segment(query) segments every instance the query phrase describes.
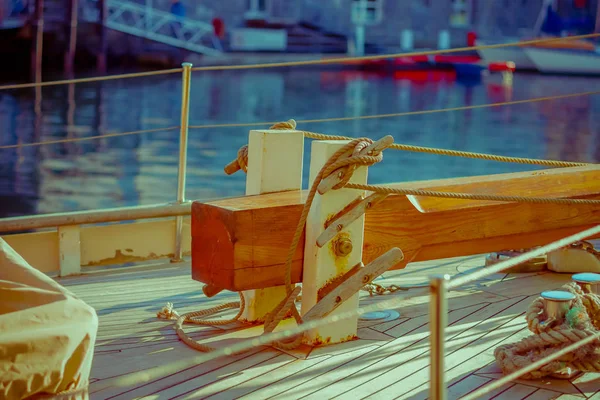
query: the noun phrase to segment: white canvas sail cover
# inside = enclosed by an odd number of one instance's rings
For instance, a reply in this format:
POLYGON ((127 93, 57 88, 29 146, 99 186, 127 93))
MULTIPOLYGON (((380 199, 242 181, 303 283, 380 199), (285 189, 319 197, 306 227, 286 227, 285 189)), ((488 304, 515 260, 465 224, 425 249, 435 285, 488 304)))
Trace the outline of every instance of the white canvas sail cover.
POLYGON ((76 399, 88 398, 87 390, 98 326, 98 320, 95 310, 53 280, 31 266, 4 241, 0 237, 0 398, 15 400, 55 394, 66 391, 71 392, 80 392, 64 397, 76 399))

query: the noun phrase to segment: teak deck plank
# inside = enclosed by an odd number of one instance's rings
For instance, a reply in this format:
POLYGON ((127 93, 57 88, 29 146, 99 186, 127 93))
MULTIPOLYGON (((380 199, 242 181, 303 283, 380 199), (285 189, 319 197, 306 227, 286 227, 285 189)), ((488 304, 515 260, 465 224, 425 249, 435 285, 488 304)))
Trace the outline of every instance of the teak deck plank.
POLYGON ((559 398, 561 395, 561 393, 545 389, 539 389, 536 391, 531 395, 527 397, 527 400, 549 400, 559 398))
MULTIPOLYGON (((406 393, 419 386, 429 380, 429 370, 428 343, 424 343, 421 348, 412 346, 410 350, 399 353, 397 357, 388 357, 376 371, 367 370, 362 379, 369 377, 369 383, 352 390, 352 394, 361 398, 377 393, 385 397, 406 393)), ((463 361, 472 354, 479 354, 475 350, 477 341, 487 343, 486 337, 490 329, 494 328, 497 324, 495 316, 509 310, 521 310, 524 305, 522 299, 510 299, 504 302, 489 305, 464 318, 449 326, 446 332, 446 364, 447 370, 452 361, 452 357, 460 356, 463 361)))
MULTIPOLYGON (((427 353, 428 339, 429 335, 428 328, 428 318, 424 316, 412 319, 410 324, 405 325, 403 329, 396 332, 398 339, 381 347, 378 351, 349 363, 351 369, 347 366, 339 370, 338 374, 329 377, 331 384, 313 393, 309 398, 330 398, 337 394, 344 393, 360 396, 360 390, 366 386, 373 387, 380 387, 376 379, 381 371, 394 366, 407 363, 427 353)), ((456 326, 470 318, 474 320, 481 317, 487 305, 476 305, 469 307, 449 312, 449 326, 456 326)), ((406 371, 413 370, 409 366, 406 371)), ((400 377, 396 375, 395 379, 400 377)))
MULTIPOLYGON (((369 263, 393 247, 398 247, 405 252, 405 261, 391 268, 403 269, 408 262, 463 256, 512 248, 525 248, 548 243, 600 224, 600 211, 596 205, 507 203, 431 198, 416 198, 399 195, 391 195, 366 211, 365 219, 363 261, 369 263)), ((246 290, 282 285, 284 281, 284 264, 304 203, 306 192, 291 191, 192 204, 192 267, 194 279, 230 290, 246 290)), ((600 166, 591 166, 489 176, 399 184, 387 186, 430 188, 442 191, 508 194, 543 197, 600 199, 600 166)), ((292 259, 292 282, 301 282, 304 244, 302 240, 292 259)))
MULTIPOLYGON (((359 330, 359 341, 286 353, 270 348, 253 349, 250 353, 221 358, 130 387, 111 387, 118 378, 128 374, 198 355, 177 338, 170 321, 157 320, 156 313, 166 302, 173 300, 179 312, 194 311, 234 299, 237 294, 224 292, 208 300, 199 291, 200 284, 192 280, 190 266, 165 271, 156 270, 131 274, 62 278, 58 281, 94 307, 99 314, 100 326, 91 377, 90 399, 176 398, 253 399, 276 398, 294 399, 303 396, 310 398, 410 398, 414 400, 426 397, 429 338, 428 295, 405 301, 396 308, 401 314, 400 319, 373 325, 359 330)), ((568 276, 548 273, 539 275, 525 274, 499 275, 466 288, 449 293, 449 324, 446 357, 451 399, 470 391, 499 377, 492 350, 500 343, 517 340, 519 334, 528 335, 521 314, 538 292, 568 281, 568 276)), ((597 396, 598 378, 591 373, 572 383, 518 381, 498 392, 496 398, 555 398, 562 392, 580 399, 597 396)), ((383 285, 426 282, 429 275, 442 271, 456 276, 481 267, 482 257, 414 263, 415 269, 386 272, 378 281, 383 285)), ((247 330, 243 326, 233 324, 225 327, 185 327, 195 339, 247 330)), ((361 291, 361 304, 373 303, 391 296, 373 296, 361 291)), ((398 292, 392 296, 405 297, 406 292, 398 292)))

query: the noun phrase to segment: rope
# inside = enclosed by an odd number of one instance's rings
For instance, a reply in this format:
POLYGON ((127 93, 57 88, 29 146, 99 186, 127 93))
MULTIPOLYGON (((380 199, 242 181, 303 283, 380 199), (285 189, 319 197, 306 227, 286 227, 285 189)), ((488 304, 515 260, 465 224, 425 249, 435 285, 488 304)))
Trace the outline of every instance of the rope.
POLYGON ((345 188, 369 191, 384 194, 391 194, 410 195, 434 197, 448 198, 464 200, 478 200, 489 201, 512 202, 524 203, 545 204, 568 204, 591 205, 596 205, 600 204, 600 200, 577 199, 559 198, 550 198, 515 196, 496 195, 465 193, 460 193, 433 191, 416 189, 393 188, 375 185, 347 183, 345 188))
MULTIPOLYGON (((409 53, 394 53, 379 55, 373 55, 298 61, 267 63, 248 64, 240 65, 223 65, 198 67, 192 68, 192 71, 214 71, 277 68, 295 66, 337 64, 350 62, 376 60, 395 58, 401 58, 447 54, 462 52, 511 47, 519 47, 561 41, 589 39, 599 37, 600 33, 555 38, 548 38, 536 39, 514 43, 505 43, 448 49, 422 51, 418 51, 409 53)), ((0 86, 0 90, 25 89, 23 88, 41 87, 112 80, 170 74, 182 72, 182 67, 170 69, 155 71, 121 74, 96 77, 82 78, 32 83, 6 85, 0 86)))
POLYGON ((170 127, 158 128, 125 132, 113 133, 108 134, 91 136, 87 137, 75 138, 59 139, 39 142, 20 144, 10 145, 6 145, 0 146, 0 150, 18 148, 31 147, 45 145, 86 141, 92 140, 126 136, 140 134, 156 132, 163 131, 170 131, 179 129, 179 126, 172 126, 170 127))
MULTIPOLYGON (((345 320, 371 312, 396 308, 408 300, 430 295, 429 287, 417 287, 411 294, 395 297, 375 303, 362 306, 352 310, 344 311, 318 319, 306 321, 300 326, 268 334, 261 337, 249 339, 212 352, 186 358, 169 364, 130 374, 111 383, 112 386, 122 387, 146 383, 169 374, 228 355, 250 349, 277 339, 319 328, 331 323, 345 320)), ((493 266, 478 270, 470 274, 456 277, 451 280, 446 289, 450 290, 497 273, 543 254, 556 250, 600 233, 600 224, 592 228, 581 231, 513 258, 503 260, 493 266)), ((555 359, 575 350, 600 338, 600 332, 595 336, 591 336, 561 349, 544 359, 540 359, 526 366, 522 369, 505 376, 486 386, 486 391, 489 386, 497 388, 513 381, 523 374, 536 369, 555 359)), ((464 400, 473 400, 481 396, 480 389, 466 396, 464 400)), ((103 388, 102 383, 98 387, 103 388)))
MULTIPOLYGON (((284 273, 286 292, 286 297, 266 316, 263 335, 271 333, 290 312, 294 318, 298 326, 302 325, 303 321, 295 305, 297 299, 300 293, 300 287, 292 285, 291 278, 291 271, 292 261, 307 221, 308 215, 319 185, 323 179, 337 171, 341 181, 332 188, 339 189, 344 187, 372 191, 386 191, 385 193, 396 193, 398 190, 370 185, 349 184, 353 172, 360 166, 371 166, 383 160, 383 155, 381 151, 363 156, 360 152, 375 142, 368 138, 355 138, 341 148, 326 162, 317 175, 311 187, 292 240, 286 260, 284 273)), ((184 333, 182 326, 184 322, 191 322, 199 324, 210 324, 216 322, 196 319, 200 316, 204 316, 225 308, 239 307, 238 315, 226 322, 218 321, 219 324, 234 322, 241 316, 245 305, 243 296, 240 292, 241 301, 216 307, 212 309, 179 316, 173 309, 172 304, 168 303, 156 316, 170 319, 177 318, 176 330, 179 337, 192 348, 205 352, 211 352, 217 349, 196 342, 184 333)), ((236 164, 238 169, 247 171, 248 159, 248 149, 246 145, 238 151, 238 157, 226 167, 226 173, 229 166, 236 164)), ((293 349, 301 344, 303 336, 299 334, 286 341, 273 340, 270 345, 284 349, 293 349)), ((376 293, 394 292, 403 288, 397 287, 391 287, 387 289, 375 284, 371 284, 362 288, 371 294, 376 293)), ((294 119, 274 124, 271 129, 291 130, 297 128, 294 119)), ((558 199, 550 199, 528 198, 528 200, 534 199, 540 202, 551 202, 558 199)), ((477 195, 449 193, 453 196, 481 196, 477 195)), ((516 196, 499 196, 504 200, 519 198, 516 196)), ((428 191, 415 191, 419 194, 428 195, 428 191)), ((323 136, 331 138, 328 134, 323 136)), ((589 201, 577 199, 577 201, 589 201)))
MULTIPOLYGON (((562 286, 561 290, 569 292, 576 296, 586 310, 590 319, 591 323, 596 329, 600 330, 600 297, 590 291, 584 291, 576 282, 571 282, 562 286)), ((549 319, 545 313, 544 300, 540 295, 530 305, 526 313, 526 318, 529 330, 535 334, 540 334, 547 331, 554 321, 549 319)))
POLYGON ((589 344, 600 339, 600 331, 596 334, 585 338, 575 343, 573 343, 559 350, 547 357, 538 360, 525 366, 524 367, 490 383, 468 394, 461 398, 463 400, 473 400, 478 399, 485 395, 510 383, 514 383, 514 381, 530 371, 534 371, 548 363, 577 350, 581 347, 589 344))
MULTIPOLYGON (((358 138, 351 141, 334 153, 321 169, 317 175, 310 190, 298 223, 286 258, 284 275, 285 279, 286 297, 265 317, 264 330, 263 334, 271 333, 290 312, 300 326, 303 322, 295 304, 302 288, 292 285, 291 279, 293 258, 305 227, 309 212, 320 182, 335 171, 341 171, 342 175, 340 182, 332 188, 337 189, 343 187, 350 180, 355 169, 360 166, 370 166, 383 160, 383 154, 379 152, 368 155, 360 155, 361 151, 373 143, 373 140, 366 138, 358 138), (343 158, 350 152, 350 157, 343 158)), ((199 343, 190 338, 183 330, 182 326, 184 322, 192 322, 198 324, 209 325, 215 321, 200 320, 196 317, 208 315, 222 309, 234 307, 240 307, 237 315, 226 322, 218 321, 219 325, 230 323, 238 320, 243 312, 245 304, 243 296, 240 291, 241 301, 218 306, 206 311, 200 311, 182 316, 175 312, 170 302, 156 315, 160 318, 177 319, 176 330, 179 337, 192 348, 204 352, 210 352, 216 349, 199 343)), ((302 343, 303 335, 296 335, 285 341, 281 340, 270 342, 272 346, 282 349, 294 349, 302 343)), ((270 129, 295 129, 295 120, 274 124, 270 129)), ((240 167, 245 170, 246 163, 242 155, 248 153, 242 149, 238 153, 240 160, 240 167)))
POLYGON ((387 293, 394 293, 398 291, 405 291, 410 290, 405 287, 401 287, 394 284, 387 287, 381 285, 373 282, 364 286, 361 290, 368 292, 371 298, 375 294, 380 295, 384 295, 387 293))
POLYGON ((176 320, 175 327, 175 331, 180 339, 189 346, 199 351, 206 352, 210 352, 215 350, 215 348, 198 342, 192 339, 183 329, 183 323, 189 323, 199 325, 209 325, 216 326, 227 325, 236 322, 243 312, 245 305, 245 299, 241 291, 239 293, 240 301, 227 303, 207 309, 181 315, 175 310, 170 302, 157 313, 158 318, 170 320, 172 319, 176 320), (224 320, 205 320, 199 318, 201 317, 208 316, 227 309, 239 308, 238 313, 232 318, 224 320))
MULTIPOLYGON (((432 148, 394 143, 388 148, 396 150, 427 153, 432 154, 479 159, 492 161, 509 162, 557 167, 563 167, 584 166, 589 164, 585 163, 550 160, 535 159, 527 158, 513 157, 473 152, 460 151, 438 148, 432 148)), ((350 137, 329 135, 304 131, 305 136, 312 139, 321 140, 350 140, 350 137)))
MULTIPOLYGON (((572 282, 563 286, 561 290, 572 293, 575 297, 563 321, 558 321, 546 314, 544 302, 540 297, 534 300, 527 310, 526 316, 528 327, 534 334, 515 343, 499 346, 494 353, 497 362, 504 373, 512 373, 535 361, 543 358, 570 344, 576 343, 583 339, 597 336, 600 329, 600 297, 592 292, 585 293, 576 283, 572 282)), ((573 370, 583 372, 600 372, 600 354, 597 350, 597 345, 590 344, 544 365, 537 369, 522 375, 521 379, 537 379, 545 376, 559 374, 566 370, 573 370)))
MULTIPOLYGON (((562 99, 600 94, 600 91, 589 91, 587 92, 571 93, 567 94, 541 97, 519 100, 455 107, 438 109, 413 111, 405 112, 367 115, 346 117, 339 117, 320 119, 313 119, 299 120, 296 122, 305 124, 316 123, 339 122, 372 119, 378 119, 398 117, 411 116, 426 115, 447 112, 462 111, 496 107, 516 105, 562 99)), ((277 123, 276 121, 269 121, 267 122, 241 123, 215 124, 195 125, 189 125, 189 129, 210 129, 221 128, 244 127, 261 127, 271 125, 277 123)))
POLYGON ((172 69, 153 71, 112 75, 93 77, 61 80, 45 82, 41 82, 21 84, 4 85, 0 86, 0 91, 5 90, 21 89, 37 87, 43 87, 70 84, 85 83, 103 81, 132 78, 152 76, 169 74, 182 72, 183 68, 176 68, 172 69))
POLYGON ((464 47, 449 49, 418 51, 407 53, 393 53, 378 55, 372 55, 349 57, 343 57, 324 59, 284 62, 264 63, 240 65, 227 65, 196 67, 191 69, 194 71, 212 71, 235 70, 288 67, 314 65, 338 64, 350 62, 378 60, 393 58, 403 58, 429 56, 482 50, 512 47, 519 47, 547 43, 564 40, 579 40, 595 38, 600 36, 599 32, 585 35, 572 36, 561 38, 550 38, 534 39, 527 41, 523 41, 516 43, 505 43, 464 47))
MULTIPOLYGON (((437 148, 432 148, 393 143, 389 148, 394 150, 420 152, 441 155, 479 159, 502 162, 511 162, 523 164, 529 164, 556 167, 570 167, 591 165, 586 163, 572 162, 553 160, 548 160, 503 156, 490 154, 452 150, 437 148)), ((241 169, 247 173, 248 157, 248 146, 244 145, 238 151, 236 159, 229 163, 225 168, 226 174, 232 174, 241 169)), ((307 138, 319 140, 353 140, 353 138, 344 136, 334 135, 329 135, 306 131, 301 131, 307 138)), ((293 118, 287 121, 274 124, 280 128, 269 128, 271 129, 296 129, 296 122, 293 118)), ((425 195, 422 190, 417 193, 408 193, 390 192, 392 193, 425 195)), ((428 192, 431 193, 438 193, 435 197, 449 197, 439 195, 443 192, 428 192)), ((599 204, 594 201, 591 203, 578 203, 581 204, 599 204)), ((453 194, 453 196, 461 196, 461 194, 453 194)), ((484 196, 483 195, 473 195, 468 196, 484 196)), ((512 200, 499 200, 502 201, 514 201, 512 200)), ((453 197, 456 198, 467 198, 465 197, 453 197)))
MULTIPOLYGON (((366 138, 357 138, 348 143, 334 153, 321 169, 315 179, 309 192, 286 259, 285 268, 285 284, 289 299, 299 289, 292 286, 291 281, 291 269, 293 258, 305 226, 312 203, 317 192, 318 186, 323 179, 327 177, 335 171, 344 167, 348 167, 343 173, 341 180, 333 189, 337 189, 343 187, 350 179, 355 169, 359 166, 369 166, 379 162, 384 158, 381 152, 371 155, 359 155, 359 152, 374 142, 370 139, 366 138), (341 158, 351 150, 353 154, 348 158, 341 158)), ((274 317, 270 318, 269 324, 269 328, 272 329, 282 320, 282 314, 283 308, 281 308, 274 317)), ((301 344, 302 336, 300 334, 290 342, 284 344, 287 349, 294 348, 301 344)), ((286 304, 291 304, 291 310, 299 325, 301 325, 302 321, 293 302, 286 302, 286 304)), ((296 124, 290 121, 277 125, 281 130, 296 124)))
MULTIPOLYGON (((314 123, 344 122, 348 121, 389 118, 411 116, 425 115, 448 112, 462 111, 523 104, 600 94, 600 91, 584 92, 534 98, 512 101, 446 108, 395 113, 364 115, 360 116, 300 120, 296 122, 307 124, 314 123)), ((400 144, 393 144, 391 148, 398 150, 464 157, 514 163, 551 166, 557 167, 589 165, 585 163, 535 159, 503 156, 471 152, 431 148, 400 144)), ((179 129, 179 126, 170 127, 93 136, 82 138, 63 139, 55 141, 0 146, 0 150, 58 143, 65 143, 101 139, 105 137, 116 137, 165 130, 172 130, 179 129)), ((218 124, 189 125, 187 129, 211 129, 245 127, 262 127, 276 124, 280 122, 269 121, 265 122, 232 123, 218 124)), ((344 136, 328 135, 307 131, 303 131, 306 137, 321 140, 352 140, 353 138, 344 136)))

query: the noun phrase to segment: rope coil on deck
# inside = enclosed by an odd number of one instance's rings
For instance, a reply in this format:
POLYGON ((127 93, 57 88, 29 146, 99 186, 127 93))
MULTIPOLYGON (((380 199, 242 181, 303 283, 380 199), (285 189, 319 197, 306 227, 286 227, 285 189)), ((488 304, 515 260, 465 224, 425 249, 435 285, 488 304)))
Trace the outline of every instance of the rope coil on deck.
MULTIPOLYGON (((515 343, 502 345, 495 349, 494 355, 498 364, 506 375, 514 372, 567 346, 578 342, 586 338, 599 335, 600 329, 600 296, 590 292, 586 292, 573 282, 562 286, 561 290, 571 293, 575 296, 563 321, 556 320, 546 314, 543 297, 539 297, 531 303, 526 313, 526 317, 529 330, 535 334, 525 338, 515 343)), ((565 372, 600 372, 600 339, 595 341, 551 362, 536 370, 520 376, 524 379, 536 379, 551 375, 556 377, 565 372)))

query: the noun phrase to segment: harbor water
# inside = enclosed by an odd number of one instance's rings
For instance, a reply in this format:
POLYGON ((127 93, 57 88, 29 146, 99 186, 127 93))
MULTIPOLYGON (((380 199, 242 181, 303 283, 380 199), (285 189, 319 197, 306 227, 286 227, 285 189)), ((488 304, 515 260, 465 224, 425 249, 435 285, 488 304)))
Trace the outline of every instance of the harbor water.
MULTIPOLYGON (((186 199, 205 200, 244 194, 245 176, 241 171, 231 176, 224 175, 223 167, 234 158, 239 147, 247 143, 249 127, 213 127, 220 124, 266 122, 296 119, 300 129, 330 134, 377 139, 390 133, 398 143, 524 157, 589 162, 600 160, 600 101, 597 96, 583 96, 513 105, 379 118, 357 119, 362 116, 413 112, 480 105, 596 90, 600 90, 600 78, 546 76, 535 74, 515 74, 513 88, 502 87, 498 76, 485 77, 479 82, 462 82, 450 73, 420 71, 377 74, 353 71, 304 70, 300 67, 289 69, 207 72, 194 72, 192 78, 188 165, 186 199), (349 120, 305 123, 301 121, 341 117, 349 120)), ((40 90, 26 89, 0 91, 0 217, 173 202, 176 198, 181 92, 181 74, 159 76, 46 87, 40 90), (5 148, 1 147, 38 142, 170 127, 176 127, 170 130, 48 145, 5 148)), ((386 151, 383 162, 369 170, 370 183, 382 183, 524 171, 540 167, 408 152, 386 151)), ((305 150, 305 187, 308 174, 310 143, 307 139, 305 150)))

